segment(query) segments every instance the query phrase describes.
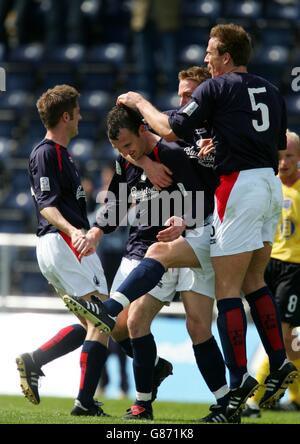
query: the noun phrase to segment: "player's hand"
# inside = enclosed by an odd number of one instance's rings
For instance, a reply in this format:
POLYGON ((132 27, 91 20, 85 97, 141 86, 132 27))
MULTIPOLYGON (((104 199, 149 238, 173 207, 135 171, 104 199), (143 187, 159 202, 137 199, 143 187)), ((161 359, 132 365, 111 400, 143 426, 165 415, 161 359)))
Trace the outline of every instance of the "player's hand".
POLYGON ((156 236, 159 242, 170 242, 176 239, 182 235, 186 228, 186 225, 183 219, 177 216, 173 216, 167 220, 164 225, 169 227, 163 230, 161 230, 156 236))
POLYGON ((172 177, 172 171, 165 165, 157 162, 151 161, 144 169, 150 181, 154 186, 157 190, 162 190, 161 189, 169 187, 172 183, 173 181, 171 175, 172 177))
POLYGON ((201 139, 197 144, 197 145, 199 148, 199 150, 198 157, 202 158, 207 156, 208 155, 212 152, 214 152, 215 148, 213 143, 213 139, 209 138, 210 139, 201 139))
POLYGON ((141 94, 134 92, 131 91, 121 95, 117 98, 116 104, 119 105, 124 105, 129 107, 130 108, 135 108, 137 107, 137 103, 143 100, 143 96, 141 94))

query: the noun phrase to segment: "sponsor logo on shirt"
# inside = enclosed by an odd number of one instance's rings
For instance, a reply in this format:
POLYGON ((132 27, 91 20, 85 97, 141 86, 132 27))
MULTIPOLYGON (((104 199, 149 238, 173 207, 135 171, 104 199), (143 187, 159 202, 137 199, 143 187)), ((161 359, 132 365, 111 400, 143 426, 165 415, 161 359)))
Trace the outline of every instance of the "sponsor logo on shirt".
POLYGON ((189 103, 182 111, 183 114, 188 114, 186 115, 191 116, 194 112, 199 106, 195 101, 193 101, 189 103))
POLYGON ((40 188, 42 192, 50 191, 50 182, 48 177, 41 177, 40 180, 40 188))
POLYGON ((76 199, 79 200, 81 198, 86 198, 86 194, 82 186, 80 185, 79 185, 76 192, 76 199))
POLYGON ((152 188, 148 187, 144 188, 146 189, 139 190, 138 191, 136 187, 133 187, 131 190, 131 196, 133 200, 134 201, 138 201, 138 202, 150 200, 155 198, 159 196, 159 191, 153 187, 152 188))

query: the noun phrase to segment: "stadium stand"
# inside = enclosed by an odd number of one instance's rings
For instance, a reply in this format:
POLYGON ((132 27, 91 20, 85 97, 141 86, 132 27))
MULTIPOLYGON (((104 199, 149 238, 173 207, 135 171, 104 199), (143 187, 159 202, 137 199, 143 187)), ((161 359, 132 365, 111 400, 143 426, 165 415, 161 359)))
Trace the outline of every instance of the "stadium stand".
MULTIPOLYGON (((137 67, 133 62, 133 48, 130 30, 130 2, 123 0, 112 0, 108 1, 90 0, 81 2, 85 33, 84 43, 66 41, 60 46, 49 48, 43 26, 48 9, 45 1, 36 2, 32 28, 27 42, 17 42, 15 31, 9 30, 8 47, 0 42, 0 63, 7 71, 7 92, 0 95, 0 175, 2 184, 0 195, 0 232, 21 233, 34 231, 34 215, 32 210, 26 173, 28 156, 32 148, 43 136, 44 132, 35 109, 35 102, 44 89, 59 83, 68 83, 78 88, 81 93, 80 105, 83 118, 79 125, 80 135, 70 146, 71 155, 78 160, 87 175, 93 179, 97 185, 101 183, 101 168, 116 157, 108 142, 105 133, 105 116, 119 93, 128 90, 136 90, 137 80, 137 67)), ((278 86, 286 97, 289 127, 299 132, 300 95, 291 89, 292 78, 291 71, 294 66, 300 66, 300 13, 299 2, 294 0, 226 0, 182 0, 181 14, 182 18, 179 32, 177 70, 190 65, 202 64, 205 52, 209 29, 213 24, 233 21, 246 27, 254 38, 256 49, 250 67, 251 71, 263 76, 278 86)), ((170 109, 178 105, 176 90, 167 93, 158 75, 155 102, 160 109, 170 109)), ((43 291, 34 273, 29 273, 30 267, 21 265, 18 269, 29 272, 28 284, 32 282, 32 291, 43 291)), ((25 273, 21 272, 23 285, 22 291, 26 292, 25 273)))

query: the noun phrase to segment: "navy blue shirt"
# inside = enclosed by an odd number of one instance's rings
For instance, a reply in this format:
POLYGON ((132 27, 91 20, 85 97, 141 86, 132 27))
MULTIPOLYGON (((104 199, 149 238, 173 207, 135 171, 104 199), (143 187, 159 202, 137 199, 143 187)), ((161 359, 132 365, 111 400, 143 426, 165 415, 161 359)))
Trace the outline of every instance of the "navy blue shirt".
MULTIPOLYGON (((197 173, 181 145, 177 143, 170 143, 160 140, 152 152, 148 155, 152 160, 161 162, 170 168, 173 173, 172 177, 173 181, 171 186, 160 192, 156 190, 142 169, 133 165, 126 161, 123 157, 119 156, 116 162, 116 171, 110 184, 108 191, 112 193, 111 197, 107 197, 106 203, 98 213, 96 226, 100 227, 104 233, 109 233, 116 229, 119 221, 124 218, 131 204, 126 199, 126 203, 122 202, 122 198, 126 198, 126 192, 124 196, 120 196, 120 184, 126 185, 128 194, 132 196, 135 201, 145 203, 142 207, 147 213, 149 224, 143 224, 135 226, 131 226, 125 252, 125 257, 136 259, 141 259, 145 254, 149 246, 157 241, 156 236, 158 232, 165 228, 163 225, 165 221, 161 217, 160 225, 154 226, 151 223, 151 207, 146 205, 150 200, 158 198, 161 192, 166 191, 170 193, 175 190, 192 192, 193 196, 193 206, 196 201, 196 191, 205 191, 203 182, 197 173), (109 210, 111 215, 115 210, 115 217, 116 225, 107 225, 107 217, 109 210), (112 201, 112 195, 116 196, 116 200, 112 201)), ((204 219, 211 213, 211 203, 204 192, 204 219)), ((170 216, 174 213, 171 206, 170 216)))
POLYGON ((194 90, 191 101, 179 110, 172 113, 169 117, 169 123, 174 133, 181 139, 190 138, 191 130, 202 126, 206 121, 210 127, 216 150, 214 169, 220 175, 226 175, 236 171, 258 168, 272 167, 277 173, 278 163, 278 149, 286 149, 286 110, 284 101, 277 88, 266 80, 253 74, 233 72, 207 80, 194 90))
POLYGON ((49 207, 56 207, 67 221, 75 227, 81 229, 89 229, 89 224, 87 216, 85 193, 81 184, 79 174, 66 148, 57 144, 50 140, 45 139, 32 150, 29 159, 29 177, 38 221, 37 236, 41 236, 47 233, 60 231, 52 225, 41 215, 40 210, 49 207))

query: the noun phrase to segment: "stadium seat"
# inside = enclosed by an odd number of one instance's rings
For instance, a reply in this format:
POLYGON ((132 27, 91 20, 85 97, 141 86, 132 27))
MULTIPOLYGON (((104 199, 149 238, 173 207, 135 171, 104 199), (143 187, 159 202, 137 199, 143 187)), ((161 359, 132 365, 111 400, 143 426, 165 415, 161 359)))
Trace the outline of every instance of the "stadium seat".
POLYGON ((300 113, 300 98, 299 94, 291 94, 286 96, 285 97, 286 104, 287 106, 287 110, 289 115, 294 115, 299 117, 300 113))
POLYGON ((34 72, 28 64, 26 69, 25 65, 22 70, 18 69, 14 70, 13 68, 8 68, 6 71, 6 87, 7 91, 25 90, 26 92, 30 92, 34 90, 35 85, 36 81, 34 72))
POLYGON ((273 0, 269 0, 266 5, 266 13, 265 17, 268 19, 287 20, 296 24, 300 22, 300 13, 299 2, 295 1, 285 2, 273 0))
POLYGON ((12 154, 16 147, 16 141, 13 139, 2 137, 0 137, 0 159, 7 160, 11 157, 12 154))
POLYGON ((10 113, 8 112, 4 114, 0 113, 0 135, 3 137, 8 138, 12 138, 16 136, 17 135, 18 127, 18 122, 16 121, 16 117, 14 113, 10 113))
POLYGON ((207 47, 206 46, 208 41, 209 35, 209 30, 205 27, 201 27, 197 24, 198 25, 190 26, 186 26, 182 28, 179 32, 178 42, 182 48, 186 47, 190 45, 199 45, 207 47))
POLYGON ((182 49, 179 55, 179 59, 180 63, 187 65, 199 65, 203 64, 206 52, 206 48, 205 46, 201 46, 197 44, 193 44, 186 47, 182 49))
POLYGON ((238 1, 232 0, 226 3, 226 7, 225 12, 226 16, 245 19, 250 19, 254 20, 259 19, 262 15, 262 4, 260 1, 248 0, 240 0, 238 1))
POLYGON ((183 2, 183 7, 182 14, 183 12, 183 17, 188 18, 197 18, 195 17, 203 18, 207 18, 213 21, 221 16, 221 2, 216 0, 189 0, 183 2))
POLYGON ((42 62, 44 54, 44 48, 42 44, 38 43, 31 43, 31 44, 19 46, 11 50, 9 58, 10 61, 15 62, 29 62, 34 64, 38 64, 42 62))
POLYGON ((108 66, 120 66, 125 62, 126 49, 124 45, 119 43, 109 43, 104 45, 94 46, 88 51, 87 58, 88 62, 93 62, 105 64, 108 66))
POLYGON ((72 157, 79 160, 79 162, 85 162, 89 160, 93 157, 94 145, 94 141, 89 139, 75 138, 77 139, 72 140, 70 143, 68 150, 72 157))
POLYGON ((154 101, 155 106, 159 109, 163 111, 174 109, 179 107, 179 98, 177 92, 173 92, 175 93, 163 94, 162 94, 156 97, 154 101))
POLYGON ((78 64, 84 62, 85 52, 85 46, 78 44, 68 44, 70 45, 60 46, 54 49, 51 49, 47 55, 47 59, 55 62, 59 62, 72 64, 78 64))
POLYGON ((18 113, 22 111, 22 115, 27 110, 32 103, 33 95, 24 90, 15 90, 13 91, 8 91, 4 94, 0 95, 0 108, 8 110, 12 110, 18 113))
POLYGON ((289 24, 285 22, 286 23, 277 23, 276 25, 267 23, 263 26, 259 26, 258 38, 262 46, 268 46, 277 45, 286 47, 291 48, 295 45, 296 41, 296 32, 289 24))
POLYGON ((118 154, 117 150, 113 149, 112 145, 107 141, 103 139, 96 147, 96 154, 98 159, 104 162, 109 162, 116 159, 118 155, 118 154))
POLYGON ((76 87, 78 87, 77 77, 76 76, 76 71, 75 73, 70 71, 69 69, 60 71, 58 67, 53 67, 53 70, 47 70, 47 68, 43 71, 42 90, 44 90, 50 88, 52 88, 57 85, 62 84, 67 84, 76 87))
POLYGON ((98 138, 99 129, 101 122, 98 121, 100 120, 94 117, 98 117, 91 114, 82 110, 81 109, 81 114, 83 118, 79 123, 79 133, 80 137, 94 140, 98 138))
POLYGON ((113 91, 115 83, 115 76, 110 69, 101 68, 97 65, 93 64, 94 65, 85 65, 83 69, 82 66, 79 73, 80 77, 80 82, 84 90, 98 90, 113 91))
POLYGON ((105 91, 98 90, 94 91, 83 91, 80 98, 80 106, 83 111, 91 111, 98 114, 98 116, 103 115, 109 110, 112 104, 112 98, 110 94, 105 91))

